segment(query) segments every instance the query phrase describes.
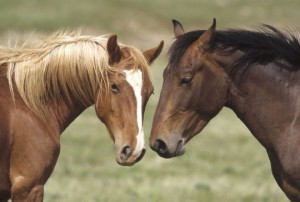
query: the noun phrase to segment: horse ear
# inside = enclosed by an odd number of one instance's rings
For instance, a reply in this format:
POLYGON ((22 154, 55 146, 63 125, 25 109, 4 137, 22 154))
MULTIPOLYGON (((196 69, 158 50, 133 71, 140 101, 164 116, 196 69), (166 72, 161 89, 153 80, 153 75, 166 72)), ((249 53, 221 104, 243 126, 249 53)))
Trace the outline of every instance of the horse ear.
POLYGON ((157 47, 147 50, 144 52, 143 53, 144 56, 147 60, 150 65, 160 54, 162 50, 164 45, 164 41, 161 41, 159 45, 157 47))
POLYGON ((173 26, 175 36, 176 40, 177 38, 185 33, 182 25, 180 22, 174 19, 172 20, 173 26))
POLYGON ((107 42, 107 49, 109 56, 109 64, 112 65, 112 64, 120 62, 121 58, 121 50, 117 42, 117 35, 113 35, 111 36, 110 36, 107 42))
POLYGON ((214 17, 213 22, 213 23, 210 28, 203 33, 198 39, 197 41, 198 47, 205 49, 210 47, 207 46, 209 46, 209 42, 210 42, 216 29, 216 20, 214 17))

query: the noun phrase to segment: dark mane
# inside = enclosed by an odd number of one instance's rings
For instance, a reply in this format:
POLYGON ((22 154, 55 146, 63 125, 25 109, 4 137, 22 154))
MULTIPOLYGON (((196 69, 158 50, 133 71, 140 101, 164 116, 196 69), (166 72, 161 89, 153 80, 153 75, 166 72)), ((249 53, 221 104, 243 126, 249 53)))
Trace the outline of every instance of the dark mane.
MULTIPOLYGON (((275 62, 283 68, 295 71, 300 69, 300 44, 299 37, 289 31, 283 32, 269 25, 263 25, 254 31, 239 29, 232 29, 217 31, 216 30, 210 43, 210 49, 213 50, 218 51, 223 54, 229 54, 239 50, 246 54, 233 64, 234 72, 238 67, 242 67, 244 72, 250 67, 255 64, 266 64, 271 62, 275 62)), ((197 30, 186 33, 178 38, 171 47, 169 51, 170 58, 168 63, 172 66, 177 65, 187 48, 205 31, 201 30, 197 30)))

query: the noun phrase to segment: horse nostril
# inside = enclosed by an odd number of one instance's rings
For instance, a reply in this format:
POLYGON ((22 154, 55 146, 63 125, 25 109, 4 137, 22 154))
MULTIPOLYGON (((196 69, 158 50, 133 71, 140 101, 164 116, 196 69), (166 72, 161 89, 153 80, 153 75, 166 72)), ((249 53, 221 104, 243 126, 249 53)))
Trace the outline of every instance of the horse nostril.
POLYGON ((130 146, 125 146, 121 151, 120 156, 121 160, 125 161, 126 160, 127 160, 130 155, 132 151, 131 152, 130 146))
POLYGON ((163 154, 162 155, 167 153, 167 146, 165 142, 159 139, 157 140, 156 141, 154 145, 154 150, 158 152, 159 154, 163 154))

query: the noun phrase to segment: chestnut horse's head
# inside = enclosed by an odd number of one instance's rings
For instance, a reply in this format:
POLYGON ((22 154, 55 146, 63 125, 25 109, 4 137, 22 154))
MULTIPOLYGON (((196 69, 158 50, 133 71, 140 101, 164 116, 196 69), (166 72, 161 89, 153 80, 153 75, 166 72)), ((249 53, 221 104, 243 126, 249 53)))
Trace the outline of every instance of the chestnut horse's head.
POLYGON ((219 112, 226 102, 227 96, 227 77, 223 69, 214 59, 214 53, 210 48, 210 42, 214 36, 215 28, 215 19, 212 25, 208 30, 201 32, 199 37, 199 33, 191 32, 185 34, 182 25, 173 19, 174 30, 176 39, 170 50, 170 58, 169 63, 163 74, 164 81, 158 106, 154 117, 150 140, 150 147, 163 157, 168 158, 184 154, 184 145, 194 136, 202 130, 212 117, 213 117, 219 112))
POLYGON ((140 160, 143 156, 145 152, 144 141, 144 133, 142 124, 143 120, 143 116, 146 104, 150 96, 153 92, 153 86, 149 77, 148 69, 148 65, 152 63, 160 53, 163 47, 163 41, 156 47, 146 51, 143 53, 132 47, 120 46, 117 42, 117 36, 115 35, 109 38, 107 44, 107 50, 109 58, 109 64, 115 71, 109 72, 108 74, 110 85, 104 100, 100 92, 98 94, 95 105, 97 115, 106 126, 115 144, 116 152, 116 159, 119 164, 124 165, 132 165, 140 160))

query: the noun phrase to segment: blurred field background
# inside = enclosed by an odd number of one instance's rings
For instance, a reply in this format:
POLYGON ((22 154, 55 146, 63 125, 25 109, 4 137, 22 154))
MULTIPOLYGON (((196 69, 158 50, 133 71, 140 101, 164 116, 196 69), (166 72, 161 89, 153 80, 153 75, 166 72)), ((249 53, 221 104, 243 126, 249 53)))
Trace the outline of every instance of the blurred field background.
MULTIPOLYGON (((147 146, 147 152, 142 161, 133 167, 121 167, 115 161, 114 147, 105 128, 95 115, 94 109, 90 108, 83 113, 63 134, 61 138, 61 153, 55 169, 45 187, 45 202, 103 201, 116 202, 124 201, 165 202, 192 202, 196 201, 213 202, 281 202, 288 201, 277 185, 271 173, 269 161, 266 152, 230 110, 224 109, 209 125, 202 133, 194 138, 187 146, 187 153, 182 157, 168 160, 160 158, 147 146)), ((299 26, 300 12, 300 2, 296 0, 249 0, 157 0, 146 1, 138 0, 25 0, 0 0, 0 45, 7 45, 9 37, 13 41, 38 37, 63 28, 75 29, 82 28, 85 34, 99 35, 109 33, 117 33, 121 42, 135 46, 142 50, 156 46, 160 40, 165 40, 164 52, 151 68, 152 76, 155 87, 155 95, 151 97, 146 111, 144 124, 147 145, 154 111, 157 103, 162 82, 162 72, 167 62, 167 50, 173 40, 173 33, 171 19, 178 19, 184 26, 186 31, 197 29, 205 29, 209 27, 214 16, 217 20, 217 28, 238 27, 251 27, 261 23, 265 23, 285 28, 289 27, 297 30, 299 26)))

